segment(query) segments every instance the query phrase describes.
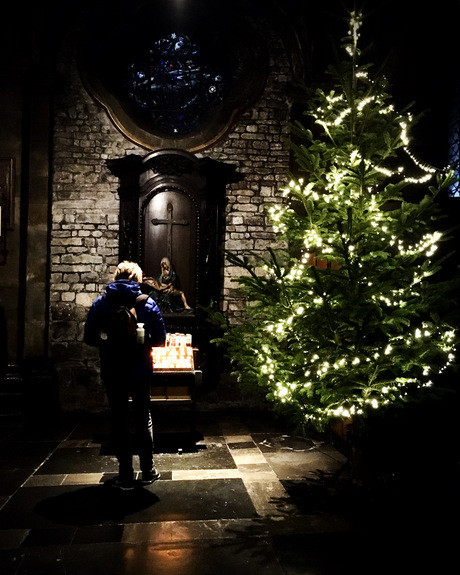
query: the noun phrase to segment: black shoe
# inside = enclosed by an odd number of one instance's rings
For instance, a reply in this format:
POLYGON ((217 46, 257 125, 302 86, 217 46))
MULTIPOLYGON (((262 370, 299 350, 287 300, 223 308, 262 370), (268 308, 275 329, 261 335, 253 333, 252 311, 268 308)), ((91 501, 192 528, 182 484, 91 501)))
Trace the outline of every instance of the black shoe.
POLYGON ((115 487, 119 488, 123 490, 129 490, 134 488, 134 483, 133 478, 124 478, 120 476, 117 476, 110 480, 110 484, 115 487))
POLYGON ((155 468, 148 472, 142 472, 142 477, 141 481, 143 485, 147 485, 152 484, 152 483, 160 478, 160 474, 155 468))

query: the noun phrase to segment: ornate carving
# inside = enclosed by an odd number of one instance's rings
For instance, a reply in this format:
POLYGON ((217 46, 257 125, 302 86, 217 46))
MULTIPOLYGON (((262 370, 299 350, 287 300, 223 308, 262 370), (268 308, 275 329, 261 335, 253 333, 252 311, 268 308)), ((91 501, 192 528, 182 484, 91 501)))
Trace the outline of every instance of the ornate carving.
POLYGON ((186 174, 191 174, 195 168, 194 164, 186 157, 175 155, 162 155, 150 159, 146 164, 153 173, 154 174, 172 176, 179 178, 186 174))
POLYGON ((226 164, 207 158, 197 158, 188 151, 165 149, 148 154, 144 157, 127 157, 108 161, 109 170, 120 179, 119 191, 120 203, 120 257, 138 261, 143 269, 145 276, 154 277, 158 276, 161 259, 166 256, 174 266, 180 281, 179 289, 183 291, 191 309, 184 313, 166 313, 166 324, 170 331, 186 330, 188 334, 204 328, 201 307, 220 300, 223 257, 221 249, 225 192, 226 183, 237 181, 241 176, 236 173, 234 165, 226 164))

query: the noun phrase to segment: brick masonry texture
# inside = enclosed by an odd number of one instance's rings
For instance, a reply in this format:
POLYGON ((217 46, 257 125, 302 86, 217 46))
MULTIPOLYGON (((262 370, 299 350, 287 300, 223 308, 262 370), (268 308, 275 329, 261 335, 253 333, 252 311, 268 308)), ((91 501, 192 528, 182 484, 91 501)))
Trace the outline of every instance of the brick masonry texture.
MULTIPOLYGON (((99 410, 105 408, 105 394, 98 377, 98 352, 82 342, 84 323, 89 306, 110 280, 118 261, 119 182, 105 166, 109 158, 120 158, 129 154, 146 155, 149 151, 135 145, 114 126, 104 110, 90 97, 83 86, 77 69, 74 40, 69 38, 67 48, 61 55, 60 70, 63 88, 57 100, 54 125, 52 229, 51 240, 50 350, 59 378, 61 403, 65 409, 99 410)), ((275 37, 268 37, 271 65, 264 92, 254 104, 242 114, 224 139, 197 155, 236 165, 237 171, 245 177, 239 182, 227 186, 225 249, 240 253, 249 250, 264 254, 268 246, 277 247, 279 241, 268 223, 265 211, 267 204, 282 201, 281 188, 285 185, 289 163, 289 121, 290 105, 285 93, 286 82, 290 80, 289 64, 281 42, 275 37)), ((242 303, 237 294, 232 279, 242 273, 226 263, 221 304, 231 323, 237 322, 243 313, 242 303)))

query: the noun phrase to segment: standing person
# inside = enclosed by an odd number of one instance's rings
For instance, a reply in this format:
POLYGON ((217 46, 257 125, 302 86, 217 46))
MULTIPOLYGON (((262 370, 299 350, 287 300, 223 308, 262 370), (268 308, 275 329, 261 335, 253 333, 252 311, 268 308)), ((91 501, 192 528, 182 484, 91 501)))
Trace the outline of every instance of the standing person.
POLYGON ((106 286, 104 293, 95 300, 89 310, 84 329, 84 341, 89 345, 98 347, 100 354, 101 377, 104 383, 111 414, 112 432, 114 444, 119 465, 119 475, 113 480, 113 484, 122 488, 131 488, 134 484, 133 453, 130 440, 129 426, 130 396, 132 401, 138 452, 143 484, 149 484, 158 479, 160 475, 154 466, 153 455, 153 427, 150 406, 150 386, 152 374, 151 347, 164 345, 166 334, 164 321, 156 302, 150 297, 142 296, 140 285, 143 273, 137 263, 123 260, 118 266, 114 275, 114 281, 106 286), (130 309, 134 308, 137 316, 137 322, 143 323, 145 332, 143 344, 139 344, 132 348, 111 344, 107 335, 114 312, 120 305, 130 309))

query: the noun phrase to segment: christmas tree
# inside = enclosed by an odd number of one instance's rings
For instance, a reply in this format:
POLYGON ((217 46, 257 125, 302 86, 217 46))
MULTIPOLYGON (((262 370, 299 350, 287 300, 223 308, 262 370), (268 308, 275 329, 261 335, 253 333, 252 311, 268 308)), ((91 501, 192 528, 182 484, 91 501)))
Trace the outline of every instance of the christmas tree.
POLYGON ((410 130, 417 120, 408 109, 401 112, 395 111, 384 74, 371 75, 372 66, 363 62, 364 53, 358 48, 362 14, 350 12, 348 34, 342 44, 344 59, 328 69, 329 87, 311 89, 304 119, 293 126, 296 143, 291 144, 298 168, 283 193, 284 199, 269 209, 270 222, 287 247, 285 251, 267 250, 266 255, 226 253, 229 261, 242 269, 236 280, 245 304, 246 320, 230 326, 222 313, 213 316, 223 329, 222 336, 214 341, 224 348, 241 383, 261 388, 276 410, 287 411, 295 422, 322 428, 333 419, 367 415, 368 411, 413 400, 438 383, 442 372, 453 364, 457 333, 453 313, 458 274, 448 277, 442 273, 447 251, 438 248, 449 236, 443 229, 439 200, 453 182, 449 171, 435 169, 419 161, 410 151, 410 130))

